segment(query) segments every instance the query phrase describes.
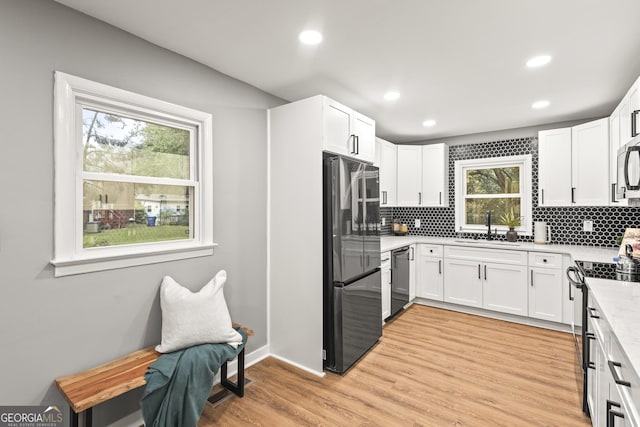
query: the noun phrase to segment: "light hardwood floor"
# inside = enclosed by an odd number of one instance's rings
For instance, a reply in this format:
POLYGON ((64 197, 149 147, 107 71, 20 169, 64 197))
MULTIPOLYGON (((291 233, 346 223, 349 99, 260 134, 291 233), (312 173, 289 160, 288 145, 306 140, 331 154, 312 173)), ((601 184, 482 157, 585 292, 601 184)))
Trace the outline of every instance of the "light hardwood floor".
POLYGON ((269 357, 248 369, 246 375, 254 381, 245 390, 245 398, 232 397, 214 406, 207 403, 199 425, 247 426, 289 426, 312 425, 339 426, 373 425, 388 426, 589 426, 590 422, 581 412, 574 371, 574 349, 571 335, 563 333, 417 305, 413 305, 383 329, 383 337, 374 349, 344 376, 329 373, 322 379, 269 357))

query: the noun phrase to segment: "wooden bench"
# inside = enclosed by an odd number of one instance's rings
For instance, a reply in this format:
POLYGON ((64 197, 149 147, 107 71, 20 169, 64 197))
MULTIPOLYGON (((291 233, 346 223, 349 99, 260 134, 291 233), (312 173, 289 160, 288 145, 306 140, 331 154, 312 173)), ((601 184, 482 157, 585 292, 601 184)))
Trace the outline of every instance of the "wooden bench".
MULTIPOLYGON (((146 384, 144 377, 148 367, 160 356, 153 346, 132 353, 96 367, 71 375, 55 379, 57 387, 70 405, 71 427, 78 427, 79 414, 83 414, 84 426, 92 426, 92 407, 146 384)), ((227 377, 227 361, 221 367, 221 385, 242 398, 244 391, 244 358, 245 348, 237 355, 238 369, 236 383, 231 382, 227 377)), ((245 331, 248 336, 253 336, 253 331, 243 326, 234 323, 234 327, 239 327, 245 331)))

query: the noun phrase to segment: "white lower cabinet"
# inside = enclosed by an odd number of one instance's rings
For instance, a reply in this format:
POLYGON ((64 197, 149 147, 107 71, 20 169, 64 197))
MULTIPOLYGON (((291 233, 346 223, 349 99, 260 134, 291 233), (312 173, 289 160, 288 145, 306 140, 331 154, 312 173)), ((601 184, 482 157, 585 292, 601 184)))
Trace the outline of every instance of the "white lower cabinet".
POLYGON ((384 324, 384 320, 390 316, 391 312, 391 252, 385 252, 381 254, 381 286, 382 296, 381 300, 382 304, 382 321, 384 324))
POLYGON ((410 245, 409 272, 409 301, 413 301, 416 296, 416 254, 417 245, 415 244, 410 245))
POLYGON ((596 301, 589 294, 588 324, 586 345, 587 349, 585 364, 587 368, 587 399, 593 427, 640 427, 640 420, 638 416, 638 405, 640 401, 640 387, 639 378, 632 369, 629 361, 620 346, 607 321, 602 315, 596 301))
POLYGON ((528 261, 529 269, 528 313, 530 317, 555 322, 562 322, 563 302, 563 292, 564 276, 562 268, 562 254, 554 254, 530 252, 528 261))
POLYGON ((444 280, 444 301, 446 302, 481 308, 482 306, 482 296, 481 263, 476 261, 446 258, 444 259, 444 269, 446 273, 444 280))
POLYGON ((417 250, 417 260, 416 271, 417 275, 416 292, 417 297, 441 301, 443 301, 443 292, 444 268, 442 255, 443 249, 443 245, 435 245, 419 244, 417 250))
POLYGON ((525 316, 527 315, 527 269, 526 265, 515 265, 492 263, 484 263, 483 268, 484 272, 483 295, 483 308, 496 311, 525 316))
POLYGON ((485 249, 478 249, 463 247, 445 246, 444 265, 445 274, 444 283, 444 301, 453 303, 523 316, 527 316, 527 253, 523 252, 485 249))

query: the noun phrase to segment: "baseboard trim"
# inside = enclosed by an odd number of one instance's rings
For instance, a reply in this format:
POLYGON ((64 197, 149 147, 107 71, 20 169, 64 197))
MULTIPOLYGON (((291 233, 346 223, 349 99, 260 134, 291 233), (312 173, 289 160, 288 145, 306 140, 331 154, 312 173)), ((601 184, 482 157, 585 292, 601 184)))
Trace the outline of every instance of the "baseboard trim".
POLYGON ((413 303, 420 305, 435 307, 459 312, 469 314, 500 320, 557 331, 562 332, 571 333, 571 326, 566 324, 553 322, 514 315, 510 314, 491 311, 473 307, 469 307, 450 303, 431 300, 420 298, 416 298, 413 303))
POLYGON ((309 368, 305 366, 299 364, 288 359, 274 354, 270 354, 269 356, 277 359, 283 362, 310 373, 319 377, 323 377, 325 376, 325 372, 321 371, 317 371, 309 368))

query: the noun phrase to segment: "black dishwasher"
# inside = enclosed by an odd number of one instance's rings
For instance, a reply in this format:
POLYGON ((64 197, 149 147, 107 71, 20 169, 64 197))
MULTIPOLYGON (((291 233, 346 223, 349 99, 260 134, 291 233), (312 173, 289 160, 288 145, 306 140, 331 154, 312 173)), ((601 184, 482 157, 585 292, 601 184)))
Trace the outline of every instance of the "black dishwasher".
POLYGON ((405 305, 409 302, 409 289, 410 267, 410 257, 411 253, 409 245, 392 251, 391 258, 391 316, 395 315, 402 310, 405 305))

